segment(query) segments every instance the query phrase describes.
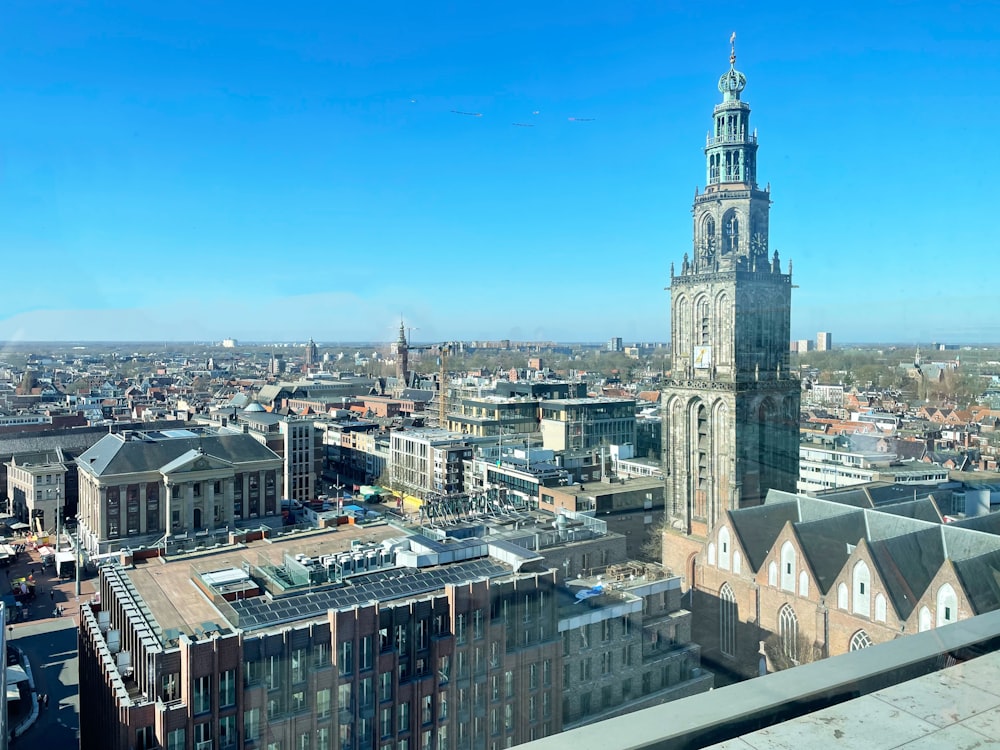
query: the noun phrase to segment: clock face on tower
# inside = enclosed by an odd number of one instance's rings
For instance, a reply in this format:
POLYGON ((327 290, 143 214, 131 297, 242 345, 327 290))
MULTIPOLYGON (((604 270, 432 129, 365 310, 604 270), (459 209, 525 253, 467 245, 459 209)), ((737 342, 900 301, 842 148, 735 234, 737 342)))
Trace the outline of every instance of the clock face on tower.
POLYGON ((766 253, 767 249, 767 238, 762 232, 756 232, 751 239, 751 249, 757 253, 766 253))

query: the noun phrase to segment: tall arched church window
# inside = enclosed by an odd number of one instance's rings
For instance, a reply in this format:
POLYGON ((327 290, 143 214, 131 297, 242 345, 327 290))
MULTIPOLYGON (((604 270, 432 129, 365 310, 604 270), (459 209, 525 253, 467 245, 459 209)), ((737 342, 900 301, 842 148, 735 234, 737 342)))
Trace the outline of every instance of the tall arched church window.
POLYGON ((937 626, 943 625, 956 622, 958 618, 958 605, 956 593, 950 584, 944 583, 938 590, 936 599, 937 621, 937 626))
POLYGON ((788 591, 794 593, 795 589, 796 573, 796 556, 794 548, 791 542, 786 541, 781 548, 781 558, 780 585, 782 590, 788 591))
POLYGON ((778 567, 776 562, 772 560, 769 564, 768 569, 768 584, 771 586, 776 586, 778 579, 778 567))
POLYGON ((838 587, 837 596, 838 608, 844 610, 848 610, 848 586, 843 582, 841 582, 838 587))
POLYGON ((797 662, 799 657, 798 648, 798 623, 796 614, 790 605, 784 604, 779 612, 779 636, 783 654, 793 662, 797 662))
POLYGON ((736 626, 738 614, 738 609, 735 596, 729 584, 725 582, 720 591, 720 651, 729 656, 734 656, 736 649, 736 626))
POLYGON ((873 644, 869 635, 863 629, 856 632, 851 639, 849 649, 851 651, 857 651, 869 647, 873 644))
POLYGON ((708 548, 708 564, 713 566, 716 565, 716 547, 714 543, 709 543, 708 548))
POLYGON ((732 569, 735 574, 740 574, 742 565, 741 555, 739 550, 733 550, 733 560, 732 569))
POLYGON ((871 599, 870 584, 870 571, 867 565, 864 561, 858 561, 853 568, 852 581, 853 594, 852 599, 852 611, 856 614, 870 618, 870 603, 871 599))
POLYGON ((932 618, 931 613, 928 607, 925 606, 920 609, 918 616, 918 632, 922 632, 930 630, 932 627, 932 618))
POLYGON ((875 598, 875 612, 874 619, 878 622, 886 623, 887 611, 887 604, 885 596, 881 593, 878 593, 875 598))
POLYGON ((798 595, 804 597, 808 596, 809 590, 809 582, 808 575, 805 570, 799 571, 799 576, 798 595))
POLYGON ((731 551, 730 546, 731 542, 728 527, 724 526, 720 528, 718 537, 719 547, 719 569, 730 570, 731 551))
POLYGON ((697 343, 701 345, 709 345, 711 342, 711 329, 710 306, 707 299, 701 297, 697 304, 697 320, 698 330, 696 334, 697 343))

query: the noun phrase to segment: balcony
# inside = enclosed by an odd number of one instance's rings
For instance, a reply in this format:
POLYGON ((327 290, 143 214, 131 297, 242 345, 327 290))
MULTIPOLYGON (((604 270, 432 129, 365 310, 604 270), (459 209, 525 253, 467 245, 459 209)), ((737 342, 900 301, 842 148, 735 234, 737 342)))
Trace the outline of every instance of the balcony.
POLYGON ((524 745, 525 750, 556 750, 567 747, 613 747, 628 750, 671 750, 714 747, 721 742, 729 750, 775 747, 833 747, 842 745, 877 750, 913 746, 929 747, 986 746, 1000 731, 1000 610, 833 658, 826 659, 568 731, 524 745))
POLYGON ((714 137, 710 136, 706 136, 706 148, 721 145, 734 144, 738 145, 747 144, 757 144, 757 138, 756 133, 745 136, 734 134, 726 134, 714 137))

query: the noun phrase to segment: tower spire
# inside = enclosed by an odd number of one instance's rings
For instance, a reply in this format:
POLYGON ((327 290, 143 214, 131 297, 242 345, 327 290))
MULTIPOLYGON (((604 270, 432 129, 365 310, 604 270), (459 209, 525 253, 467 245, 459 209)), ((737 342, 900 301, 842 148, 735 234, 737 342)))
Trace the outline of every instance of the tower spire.
POLYGON ((733 31, 730 38, 731 50, 730 59, 730 63, 731 67, 735 67, 736 58, 735 45, 736 37, 736 33, 737 32, 733 31))

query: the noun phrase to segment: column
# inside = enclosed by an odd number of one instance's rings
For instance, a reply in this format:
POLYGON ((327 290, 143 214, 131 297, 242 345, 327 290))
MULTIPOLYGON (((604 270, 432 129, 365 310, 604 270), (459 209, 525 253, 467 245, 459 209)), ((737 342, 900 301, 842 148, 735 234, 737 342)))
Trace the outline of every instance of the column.
POLYGON ((205 527, 211 530, 214 529, 215 521, 215 483, 212 479, 203 483, 205 488, 205 514, 208 518, 204 520, 205 527))
POLYGON ((140 533, 148 533, 148 528, 146 516, 147 514, 147 482, 138 482, 138 489, 139 517, 139 525, 140 533))
POLYGON ((185 496, 183 512, 185 531, 194 531, 194 485, 191 481, 184 484, 185 490, 185 496))
POLYGON ((234 492, 234 478, 230 477, 224 480, 224 512, 226 523, 231 532, 235 527, 234 492))
POLYGON ((96 513, 95 524, 93 528, 98 540, 106 538, 106 516, 107 494, 107 488, 100 486, 99 493, 99 503, 96 504, 96 513))
POLYGON ((160 504, 162 510, 161 512, 165 515, 166 521, 162 527, 166 538, 170 538, 172 531, 171 523, 172 519, 172 498, 173 486, 165 478, 163 484, 163 495, 160 504))

